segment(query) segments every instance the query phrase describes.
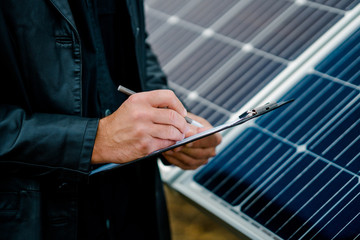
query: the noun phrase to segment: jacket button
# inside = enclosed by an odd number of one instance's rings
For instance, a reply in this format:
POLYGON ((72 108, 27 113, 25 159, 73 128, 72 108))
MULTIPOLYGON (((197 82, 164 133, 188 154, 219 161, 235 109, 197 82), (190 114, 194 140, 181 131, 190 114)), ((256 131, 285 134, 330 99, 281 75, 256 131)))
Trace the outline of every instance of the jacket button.
POLYGON ((111 113, 112 112, 108 109, 106 109, 105 112, 105 117, 110 115, 111 113))
POLYGON ((64 182, 58 185, 58 189, 61 189, 67 185, 69 183, 64 182))

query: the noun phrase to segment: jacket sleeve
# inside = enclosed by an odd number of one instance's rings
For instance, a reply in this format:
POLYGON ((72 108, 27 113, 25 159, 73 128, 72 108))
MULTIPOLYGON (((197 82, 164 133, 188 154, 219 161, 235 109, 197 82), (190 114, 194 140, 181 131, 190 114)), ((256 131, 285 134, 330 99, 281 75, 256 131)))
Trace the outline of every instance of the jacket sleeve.
POLYGON ((65 179, 77 179, 86 176, 90 168, 90 161, 98 124, 98 120, 57 114, 46 114, 42 113, 26 114, 24 110, 14 106, 1 104, 0 109, 0 174, 4 175, 8 174, 26 176, 38 176, 54 173, 65 179))
POLYGON ((98 121, 94 119, 86 119, 74 116, 68 116, 53 114, 48 114, 36 113, 31 115, 27 115, 24 110, 12 106, 0 105, 0 169, 1 175, 12 174, 24 176, 38 176, 52 173, 58 174, 60 177, 68 179, 84 177, 90 169, 90 162, 93 144, 95 139, 98 121))

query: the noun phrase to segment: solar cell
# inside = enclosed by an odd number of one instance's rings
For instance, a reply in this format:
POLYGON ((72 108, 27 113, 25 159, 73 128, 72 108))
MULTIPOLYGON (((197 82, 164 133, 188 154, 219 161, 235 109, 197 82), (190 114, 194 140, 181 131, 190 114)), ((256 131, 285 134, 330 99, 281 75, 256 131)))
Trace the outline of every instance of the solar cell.
POLYGON ((326 11, 327 10, 318 9, 308 6, 299 6, 293 5, 289 10, 290 13, 286 16, 278 23, 267 34, 254 44, 255 47, 283 58, 290 60, 294 60, 300 54, 325 32, 337 21, 342 17, 340 14, 326 11))
POLYGON ((308 1, 321 4, 323 5, 332 7, 344 10, 350 10, 355 7, 358 3, 358 1, 356 0, 340 0, 342 1, 334 0, 308 0, 308 1))
POLYGON ((157 49, 157 53, 160 57, 160 63, 166 63, 172 60, 180 51, 186 47, 200 35, 194 32, 189 31, 180 25, 175 25, 163 33, 161 35, 152 45, 153 49, 157 49))
POLYGON ((283 1, 271 0, 267 1, 259 0, 252 1, 247 1, 242 5, 234 9, 235 12, 232 17, 222 24, 218 31, 219 33, 242 42, 248 43, 256 36, 271 24, 271 23, 282 15, 284 11, 288 10, 292 4, 288 1, 283 1))
POLYGON ((239 1, 237 0, 225 0, 221 1, 215 0, 208 0, 206 1, 201 1, 196 5, 188 11, 181 17, 185 20, 201 26, 206 28, 213 24, 219 17, 223 16, 226 11, 228 10, 239 1))

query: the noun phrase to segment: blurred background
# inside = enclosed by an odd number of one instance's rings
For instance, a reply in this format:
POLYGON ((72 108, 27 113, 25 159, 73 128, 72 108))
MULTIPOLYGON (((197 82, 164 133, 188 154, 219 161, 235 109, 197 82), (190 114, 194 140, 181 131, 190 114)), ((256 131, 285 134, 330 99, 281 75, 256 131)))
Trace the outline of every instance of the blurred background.
POLYGON ((169 216, 173 240, 248 240, 248 238, 240 233, 234 231, 211 215, 200 208, 176 191, 165 185, 165 191, 169 212, 169 216))

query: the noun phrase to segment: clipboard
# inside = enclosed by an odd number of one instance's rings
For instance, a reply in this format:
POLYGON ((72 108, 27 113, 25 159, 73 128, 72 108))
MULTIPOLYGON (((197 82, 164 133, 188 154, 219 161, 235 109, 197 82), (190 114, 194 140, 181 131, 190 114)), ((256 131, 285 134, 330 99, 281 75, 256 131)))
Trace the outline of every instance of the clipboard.
POLYGON ((90 175, 92 175, 111 170, 120 167, 139 161, 149 158, 154 157, 162 153, 173 149, 186 144, 208 136, 213 134, 242 124, 250 120, 258 117, 274 110, 289 103, 294 101, 294 99, 289 100, 277 103, 275 102, 270 102, 262 106, 257 107, 251 110, 245 112, 239 116, 239 118, 233 121, 225 123, 216 127, 209 129, 197 134, 193 135, 175 143, 175 144, 168 147, 157 150, 153 152, 148 155, 130 162, 121 164, 109 163, 111 164, 106 164, 95 169, 90 172, 90 175))

